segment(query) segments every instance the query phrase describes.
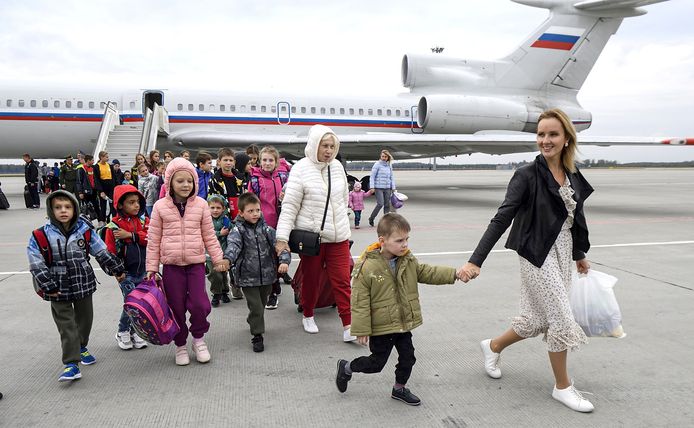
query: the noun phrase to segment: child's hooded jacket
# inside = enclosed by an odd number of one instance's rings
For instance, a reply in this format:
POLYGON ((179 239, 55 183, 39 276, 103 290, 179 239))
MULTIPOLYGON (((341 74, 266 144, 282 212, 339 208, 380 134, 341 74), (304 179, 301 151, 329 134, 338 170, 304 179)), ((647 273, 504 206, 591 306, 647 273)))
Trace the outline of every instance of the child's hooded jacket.
POLYGON ((159 263, 182 266, 206 262, 206 248, 214 264, 220 263, 223 259, 222 250, 215 234, 210 210, 206 201, 198 196, 198 183, 196 170, 189 161, 183 158, 175 158, 168 164, 165 174, 167 195, 155 203, 149 227, 146 263, 148 272, 159 272, 159 263), (175 174, 180 171, 187 171, 193 178, 193 189, 186 202, 183 217, 174 202, 172 180, 175 174))
POLYGON ((106 225, 105 240, 109 252, 120 258, 124 263, 127 273, 133 275, 138 276, 144 274, 145 270, 147 239, 149 220, 145 215, 145 198, 133 185, 120 185, 115 187, 114 192, 113 205, 117 213, 110 223, 106 225), (138 195, 140 204, 140 208, 137 215, 127 215, 123 211, 118 209, 118 206, 126 196, 133 193, 138 195), (112 231, 117 228, 131 233, 131 238, 120 240, 116 239, 112 231))
POLYGON ((107 250, 106 246, 88 221, 79 216, 79 205, 77 199, 72 193, 62 190, 58 190, 48 195, 46 202, 48 216, 49 220, 44 227, 53 259, 52 265, 48 267, 33 235, 29 240, 27 251, 30 271, 38 285, 44 293, 44 300, 57 301, 72 301, 79 300, 94 293, 96 289, 96 278, 85 251, 86 245, 84 238, 85 233, 91 228, 89 247, 89 254, 94 256, 101 267, 109 275, 120 275, 124 270, 123 264, 107 250), (58 196, 69 198, 74 208, 74 215, 68 227, 64 228, 60 222, 54 216, 52 208, 52 200, 58 196), (61 292, 57 297, 47 296, 56 292, 61 292))

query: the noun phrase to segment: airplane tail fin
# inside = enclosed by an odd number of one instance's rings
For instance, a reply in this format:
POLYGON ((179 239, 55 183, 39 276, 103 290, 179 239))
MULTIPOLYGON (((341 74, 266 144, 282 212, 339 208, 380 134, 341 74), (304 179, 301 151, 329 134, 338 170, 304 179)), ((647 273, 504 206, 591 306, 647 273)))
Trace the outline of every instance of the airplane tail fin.
POLYGON ((566 89, 576 91, 580 89, 609 39, 615 33, 625 17, 639 16, 647 13, 640 6, 661 2, 665 0, 511 0, 519 4, 549 9, 550 15, 516 50, 502 60, 510 66, 499 70, 497 77, 497 84, 504 87, 538 90, 566 89))

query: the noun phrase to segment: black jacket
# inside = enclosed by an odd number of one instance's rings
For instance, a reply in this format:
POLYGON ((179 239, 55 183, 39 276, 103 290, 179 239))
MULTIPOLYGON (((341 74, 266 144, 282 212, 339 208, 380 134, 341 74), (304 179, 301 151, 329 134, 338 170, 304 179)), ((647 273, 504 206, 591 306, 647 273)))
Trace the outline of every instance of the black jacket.
POLYGON ((39 171, 37 162, 32 159, 29 163, 25 164, 25 184, 34 184, 38 183, 39 171))
MULTIPOLYGON (((90 173, 85 169, 85 165, 82 164, 76 168, 77 172, 77 179, 75 183, 75 193, 79 194, 83 193, 87 195, 90 195, 94 193, 94 187, 91 183, 88 176, 90 173)), ((97 172, 92 165, 92 173, 94 178, 97 172)))
POLYGON ((93 166, 94 170, 95 185, 95 189, 99 192, 104 192, 112 198, 112 193, 115 186, 114 182, 115 176, 115 170, 111 164, 107 164, 110 170, 111 174, 111 179, 106 180, 102 180, 100 172, 101 165, 95 162, 93 166))
MULTIPOLYGON (((512 227, 505 247, 513 250, 537 267, 541 267, 560 232, 561 227, 568 216, 567 210, 558 190, 560 186, 553 177, 542 155, 538 155, 533 163, 517 170, 509 183, 505 198, 480 241, 469 261, 480 267, 495 244, 513 221, 512 227)), ((573 198, 578 202, 574 214, 574 221, 571 230, 573 241, 573 260, 583 259, 590 246, 586 221, 583 210, 584 201, 594 190, 577 169, 575 173, 566 172, 574 192, 573 198)))

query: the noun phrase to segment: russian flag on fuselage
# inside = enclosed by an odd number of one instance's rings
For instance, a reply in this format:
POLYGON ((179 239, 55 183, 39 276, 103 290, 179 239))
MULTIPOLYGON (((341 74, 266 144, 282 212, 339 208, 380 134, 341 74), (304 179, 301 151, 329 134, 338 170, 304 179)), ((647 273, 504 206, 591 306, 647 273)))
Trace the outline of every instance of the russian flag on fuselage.
POLYGON ((544 48, 562 50, 571 50, 583 34, 584 30, 585 29, 572 27, 551 26, 530 46, 537 48, 544 48))

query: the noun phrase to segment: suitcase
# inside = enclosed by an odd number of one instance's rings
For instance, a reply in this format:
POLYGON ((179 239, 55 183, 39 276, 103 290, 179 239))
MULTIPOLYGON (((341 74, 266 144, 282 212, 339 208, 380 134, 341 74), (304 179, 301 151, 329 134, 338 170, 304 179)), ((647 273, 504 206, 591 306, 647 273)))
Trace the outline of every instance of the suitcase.
MULTIPOLYGON (((315 308, 336 307, 336 303, 334 298, 332 288, 327 273, 327 269, 324 265, 319 277, 319 290, 318 297, 315 308)), ((297 306, 297 312, 303 312, 303 303, 301 299, 301 290, 303 279, 303 270, 300 262, 291 283, 294 293, 294 301, 297 306)), ((354 261, 350 256, 350 273, 354 266, 354 261)))
POLYGON ((33 203, 29 189, 28 185, 26 185, 24 189, 24 197, 25 207, 27 208, 31 208, 33 207, 33 203))
POLYGON ((5 210, 10 208, 10 204, 9 204, 8 200, 0 188, 0 209, 1 209, 5 210))

